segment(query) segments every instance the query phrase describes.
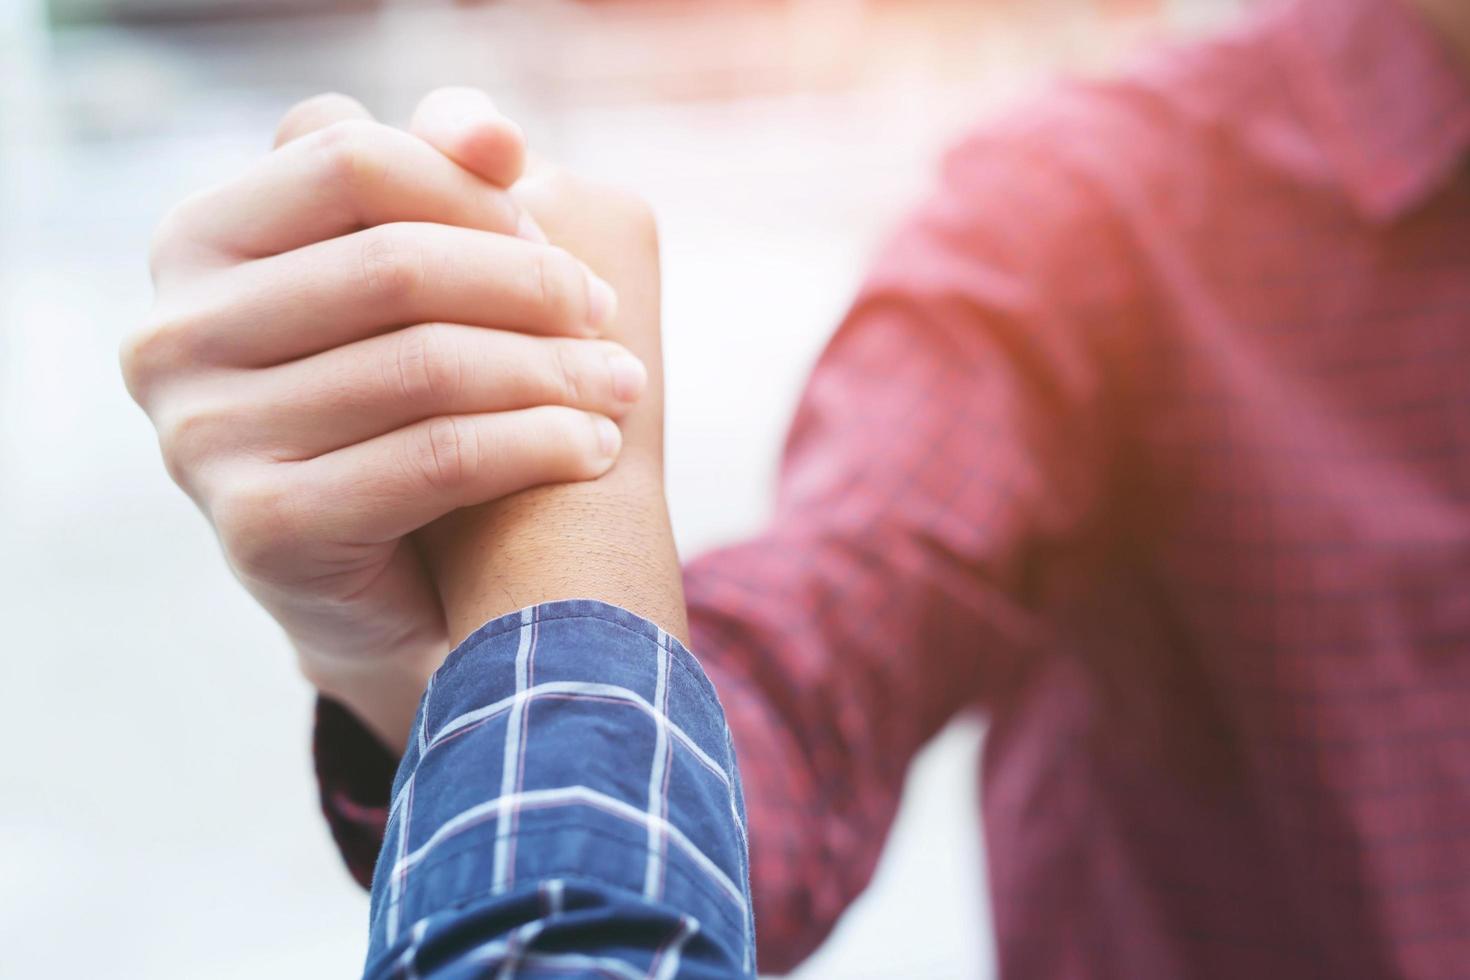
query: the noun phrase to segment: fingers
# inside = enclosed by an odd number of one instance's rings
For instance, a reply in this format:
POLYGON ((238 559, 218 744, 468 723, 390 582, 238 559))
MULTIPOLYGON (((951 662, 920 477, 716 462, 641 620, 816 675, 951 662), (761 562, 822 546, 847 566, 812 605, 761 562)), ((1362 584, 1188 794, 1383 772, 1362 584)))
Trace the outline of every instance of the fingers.
POLYGON ((524 134, 514 122, 499 113, 489 96, 480 90, 466 87, 444 87, 429 93, 419 104, 410 120, 409 131, 429 143, 463 167, 494 184, 507 188, 520 177, 525 166, 526 150, 524 134))
POLYGON ((426 324, 400 330, 254 374, 248 407, 230 416, 235 431, 249 432, 250 442, 291 459, 310 458, 434 416, 511 411, 543 405, 563 405, 620 419, 642 394, 648 377, 642 363, 623 347, 606 341, 532 337, 516 333, 450 324, 426 324))
MULTIPOLYGON (((434 222, 514 235, 522 225, 521 210, 508 192, 474 176, 421 139, 392 127, 356 117, 301 133, 242 176, 185 200, 163 225, 190 247, 202 246, 232 258, 257 258, 281 253, 361 229, 394 222, 434 222)), ((156 244, 167 255, 169 243, 166 239, 156 244)), ((292 124, 291 129, 304 129, 304 124, 292 124)))
POLYGON ((292 490, 299 499, 312 501, 314 531, 333 541, 385 542, 414 531, 451 510, 499 498, 534 485, 595 479, 611 467, 622 444, 616 423, 605 417, 555 405, 514 412, 436 417, 305 462, 282 464, 293 468, 292 490))
POLYGON ((443 225, 401 223, 380 226, 225 270, 209 295, 208 308, 166 314, 154 328, 175 340, 154 347, 197 362, 243 367, 279 364, 409 324, 443 322, 502 328, 541 335, 595 336, 615 314, 616 298, 609 286, 563 249, 499 235, 443 225))
POLYGON ((371 113, 357 100, 339 93, 324 93, 299 102, 286 112, 277 128, 272 146, 278 148, 309 133, 325 128, 334 123, 350 120, 372 120, 371 113))

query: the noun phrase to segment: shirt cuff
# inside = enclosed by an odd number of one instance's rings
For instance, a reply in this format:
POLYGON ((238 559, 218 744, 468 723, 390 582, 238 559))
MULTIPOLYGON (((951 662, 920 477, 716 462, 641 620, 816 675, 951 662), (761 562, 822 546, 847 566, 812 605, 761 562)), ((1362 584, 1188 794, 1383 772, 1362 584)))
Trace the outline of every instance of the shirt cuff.
POLYGON ((695 658, 676 639, 626 610, 588 599, 534 606, 491 622, 467 638, 430 680, 387 803, 384 842, 373 881, 369 974, 420 970, 427 961, 476 970, 500 966, 563 968, 616 963, 641 975, 670 975, 679 962, 721 976, 754 974, 744 806, 729 733, 713 687, 695 658))

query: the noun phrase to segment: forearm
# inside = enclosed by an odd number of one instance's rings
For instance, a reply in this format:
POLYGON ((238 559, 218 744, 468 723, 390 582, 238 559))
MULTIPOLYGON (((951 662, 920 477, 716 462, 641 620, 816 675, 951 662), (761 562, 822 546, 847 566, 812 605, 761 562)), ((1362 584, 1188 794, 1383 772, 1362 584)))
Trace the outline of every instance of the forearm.
POLYGON ((594 598, 628 610, 656 624, 684 643, 688 635, 678 560, 669 526, 660 465, 630 447, 613 471, 594 483, 535 488, 488 506, 459 512, 431 529, 432 568, 443 598, 451 639, 456 644, 482 624, 508 612, 532 605, 567 598, 594 598))

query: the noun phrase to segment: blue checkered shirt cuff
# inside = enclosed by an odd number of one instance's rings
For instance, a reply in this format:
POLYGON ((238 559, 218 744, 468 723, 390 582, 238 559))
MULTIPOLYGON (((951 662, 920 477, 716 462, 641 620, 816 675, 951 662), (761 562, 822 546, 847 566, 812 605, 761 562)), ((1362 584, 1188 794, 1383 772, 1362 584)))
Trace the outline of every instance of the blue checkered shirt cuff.
POLYGON ((716 693, 696 659, 676 639, 626 610, 588 599, 535 606, 490 622, 465 640, 431 679, 395 781, 386 832, 372 886, 370 943, 365 976, 434 978, 599 975, 639 977, 753 977, 754 949, 743 800, 730 736, 716 693))

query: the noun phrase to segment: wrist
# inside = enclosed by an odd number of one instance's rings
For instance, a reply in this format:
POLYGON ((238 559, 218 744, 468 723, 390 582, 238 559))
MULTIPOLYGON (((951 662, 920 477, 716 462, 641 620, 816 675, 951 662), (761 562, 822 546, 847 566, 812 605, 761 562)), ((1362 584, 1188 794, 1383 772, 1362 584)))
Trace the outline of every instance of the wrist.
POLYGON ((426 554, 442 597, 451 642, 458 642, 483 623, 520 608, 563 599, 597 599, 625 609, 656 624, 682 641, 688 641, 680 572, 664 496, 662 465, 655 454, 625 454, 608 474, 592 482, 535 488, 482 507, 463 510, 432 526, 426 554))

